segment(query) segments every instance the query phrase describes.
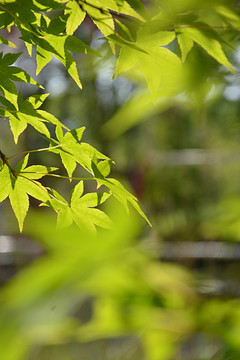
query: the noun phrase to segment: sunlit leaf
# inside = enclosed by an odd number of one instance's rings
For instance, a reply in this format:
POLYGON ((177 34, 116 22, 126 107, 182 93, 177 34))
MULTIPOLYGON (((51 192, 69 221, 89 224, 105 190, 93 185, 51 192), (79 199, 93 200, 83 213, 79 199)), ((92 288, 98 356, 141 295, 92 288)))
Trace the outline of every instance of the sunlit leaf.
POLYGON ((184 32, 180 33, 178 33, 177 36, 178 41, 181 51, 183 63, 185 61, 188 54, 192 47, 193 47, 194 43, 192 39, 184 34, 184 32))
POLYGON ((69 15, 66 25, 66 33, 70 35, 72 35, 85 18, 86 12, 82 10, 79 3, 76 1, 69 1, 67 4, 67 9, 65 10, 65 14, 69 15))
POLYGON ((218 37, 216 33, 211 29, 207 29, 201 28, 201 24, 199 24, 199 27, 191 28, 189 27, 184 29, 183 32, 184 34, 204 48, 205 51, 214 58, 221 64, 225 66, 230 70, 234 73, 235 71, 230 63, 227 58, 222 48, 221 44, 218 40, 218 37))

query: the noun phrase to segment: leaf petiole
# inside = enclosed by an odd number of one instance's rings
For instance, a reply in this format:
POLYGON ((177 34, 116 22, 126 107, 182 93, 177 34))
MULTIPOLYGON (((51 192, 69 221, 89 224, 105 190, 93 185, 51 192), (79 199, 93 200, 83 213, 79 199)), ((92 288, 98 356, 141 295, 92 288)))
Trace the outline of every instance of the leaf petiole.
POLYGON ((71 177, 62 175, 47 173, 38 172, 34 172, 22 171, 24 172, 20 172, 19 175, 24 174, 22 173, 27 174, 39 174, 45 176, 49 176, 61 178, 65 179, 74 180, 97 180, 97 178, 93 177, 71 177))
POLYGON ((42 186, 38 183, 32 179, 30 179, 22 175, 21 171, 19 174, 18 172, 18 175, 25 179, 30 181, 44 191, 52 198, 60 203, 64 205, 68 205, 69 204, 65 203, 58 199, 50 193, 48 192, 46 188, 42 186))
POLYGON ((5 157, 7 156, 1 152, 1 149, 0 152, 0 156, 2 160, 3 164, 3 167, 2 165, 1 172, 3 168, 5 164, 6 164, 10 171, 13 176, 16 177, 16 173, 14 168, 12 168, 9 162, 9 158, 5 157))
MULTIPOLYGON (((51 147, 38 149, 34 150, 24 151, 16 154, 8 158, 9 160, 15 157, 25 154, 37 152, 52 150, 52 149, 57 148, 62 146, 62 144, 58 144, 60 145, 53 146, 51 147)), ((1 153, 0 155, 1 157, 1 153)))

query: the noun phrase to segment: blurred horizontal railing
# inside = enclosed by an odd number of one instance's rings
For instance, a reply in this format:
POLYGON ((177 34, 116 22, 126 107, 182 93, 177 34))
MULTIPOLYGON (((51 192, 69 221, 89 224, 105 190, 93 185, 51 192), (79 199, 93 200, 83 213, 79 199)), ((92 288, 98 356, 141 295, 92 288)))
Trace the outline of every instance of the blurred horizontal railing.
MULTIPOLYGON (((144 252, 154 255, 159 261, 176 263, 187 268, 191 268, 196 274, 196 291, 204 295, 240 297, 239 273, 240 265, 240 243, 216 241, 180 241, 158 242, 150 238, 141 242, 140 246, 142 247, 144 252)), ((30 263, 35 259, 41 256, 44 252, 40 245, 32 240, 21 236, 14 236, 0 235, 0 284, 4 284, 23 267, 30 263)))
POLYGON ((179 149, 181 150, 158 151, 152 151, 148 156, 149 164, 156 166, 188 166, 211 165, 216 165, 236 163, 240 163, 240 151, 224 151, 220 150, 212 151, 201 149, 179 149))
POLYGON ((205 259, 228 260, 240 259, 240 244, 236 243, 230 243, 218 241, 200 241, 192 242, 186 241, 174 242, 164 242, 160 247, 160 251, 161 257, 167 260, 180 259, 189 259, 187 258, 196 259, 205 259))

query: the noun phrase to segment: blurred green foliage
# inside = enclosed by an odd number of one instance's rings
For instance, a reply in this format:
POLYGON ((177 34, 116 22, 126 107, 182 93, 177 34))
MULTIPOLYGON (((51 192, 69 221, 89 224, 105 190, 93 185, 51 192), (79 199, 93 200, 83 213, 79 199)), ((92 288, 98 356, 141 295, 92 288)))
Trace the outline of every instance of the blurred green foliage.
POLYGON ((135 217, 125 215, 121 209, 117 209, 112 206, 110 211, 115 225, 112 231, 102 231, 97 235, 72 227, 66 230, 57 231, 53 221, 47 217, 36 215, 31 217, 27 225, 27 233, 40 243, 46 251, 45 255, 19 273, 0 293, 1 308, 0 313, 0 342, 2 359, 8 360, 65 359, 145 359, 228 359, 237 359, 240 354, 239 339, 240 321, 239 300, 210 299, 206 302, 202 300, 197 291, 194 276, 181 266, 160 262, 155 254, 150 255, 144 243, 138 240, 141 228, 139 223, 135 217))
MULTIPOLYGON (((221 44, 236 73, 232 74, 197 41, 187 54, 182 52, 176 39, 166 46, 183 60, 182 82, 172 76, 168 87, 166 76, 163 80, 166 91, 155 94, 155 104, 144 77, 137 68, 133 71, 125 72, 111 80, 117 62, 105 40, 96 40, 102 36, 87 18, 75 34, 105 56, 96 59, 75 54, 81 80, 84 85, 81 93, 60 63, 55 59, 39 74, 39 81, 51 93, 42 107, 60 118, 70 128, 87 127, 85 139, 115 161, 114 176, 133 188, 153 224, 153 231, 142 227, 135 218, 127 217, 110 202, 107 213, 114 221, 113 231, 100 231, 97 236, 72 227, 68 230, 56 231, 48 217, 29 218, 25 233, 40 243, 46 252, 44 256, 23 270, 0 291, 0 358, 8 360, 73 360, 78 359, 93 360, 240 360, 240 317, 239 286, 240 275, 239 252, 240 216, 239 109, 240 89, 239 66, 239 2, 235 1, 150 1, 145 3, 149 18, 156 16, 156 9, 163 9, 166 16, 158 19, 166 27, 181 23, 180 18, 188 26, 203 21, 221 37, 221 44)), ((18 147, 30 148, 46 144, 29 128, 18 147)), ((62 166, 53 153, 47 159, 37 152, 30 161, 62 166)), ((7 207, 3 215, 2 233, 16 231, 7 207)), ((55 181, 63 194, 70 192, 69 184, 52 178, 47 186, 55 186, 55 181)), ((124 19, 136 40, 136 25, 133 21, 124 19)), ((3 128, 1 136, 4 146, 9 145, 8 131, 3 128)), ((146 15, 139 1, 128 1, 138 8, 142 16, 146 15)), ((35 67, 27 55, 22 55, 29 67, 35 67)), ((95 187, 89 186, 88 191, 95 191, 95 187)), ((151 33, 153 29, 150 25, 146 30, 151 33)))

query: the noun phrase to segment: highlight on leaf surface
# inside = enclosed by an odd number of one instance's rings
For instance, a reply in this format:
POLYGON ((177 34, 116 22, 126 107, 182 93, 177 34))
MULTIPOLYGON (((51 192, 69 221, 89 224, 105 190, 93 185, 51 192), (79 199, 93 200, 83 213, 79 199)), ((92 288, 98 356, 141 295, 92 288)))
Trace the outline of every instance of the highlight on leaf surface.
POLYGON ((63 228, 69 226, 74 222, 75 222, 77 226, 81 228, 86 229, 92 232, 96 232, 96 225, 107 229, 111 227, 111 221, 109 217, 102 211, 96 208, 96 207, 100 205, 107 200, 110 195, 109 193, 88 193, 83 196, 84 186, 83 181, 80 181, 73 189, 71 194, 69 203, 59 194, 54 190, 52 192, 54 199, 47 200, 44 205, 52 207, 57 213, 58 217, 57 222, 57 227, 63 228))
MULTIPOLYGON (((177 95, 181 96, 189 90, 183 78, 189 57, 200 47, 201 54, 216 60, 218 64, 233 72, 234 68, 229 60, 227 50, 232 37, 226 36, 226 28, 235 37, 238 31, 239 10, 225 1, 209 5, 207 1, 158 1, 148 4, 133 0, 68 0, 20 0, 16 1, 6 0, 0 2, 0 28, 10 31, 13 24, 19 31, 20 36, 34 62, 36 57, 36 75, 55 57, 59 60, 80 89, 82 88, 77 66, 75 54, 106 58, 106 53, 101 54, 80 38, 78 30, 85 27, 83 23, 87 17, 103 35, 115 53, 116 65, 114 76, 128 76, 134 87, 140 85, 139 91, 133 92, 125 104, 112 116, 112 120, 104 126, 115 137, 137 123, 143 120, 145 111, 149 114, 154 114, 171 106, 173 98, 177 95), (112 124, 116 119, 117 125, 112 124)), ((12 49, 4 54, 0 52, 0 116, 9 120, 10 127, 15 143, 21 139, 20 135, 30 126, 50 144, 46 148, 31 150, 29 152, 43 151, 47 154, 58 155, 63 165, 66 175, 52 174, 57 168, 40 165, 27 166, 27 156, 13 169, 9 162, 11 158, 2 158, 2 169, 0 173, 0 202, 9 197, 21 231, 29 206, 29 195, 57 211, 59 225, 67 226, 74 222, 80 226, 85 226, 94 231, 96 226, 107 227, 111 224, 106 214, 95 208, 112 195, 128 210, 130 204, 148 222, 147 218, 139 206, 137 199, 116 179, 108 178, 113 161, 89 144, 81 140, 85 128, 79 125, 75 130, 71 130, 53 115, 40 108, 48 95, 41 85, 19 66, 21 52, 12 49), (72 187, 72 193, 68 202, 55 190, 43 186, 39 180, 45 175, 79 182, 72 187), (37 87, 41 94, 21 95, 17 83, 27 83, 37 87), (86 181, 94 181, 98 188, 103 187, 102 196, 98 191, 88 194, 83 193, 86 181), (78 166, 87 171, 89 177, 83 178, 73 176, 78 166)), ((4 32, 0 37, 0 42, 4 48, 12 48, 16 47, 4 32)))
MULTIPOLYGON (((53 208, 58 216, 57 225, 61 227, 70 226, 74 221, 79 227, 83 226, 92 231, 96 232, 96 226, 106 228, 111 227, 111 222, 108 216, 102 211, 96 208, 104 202, 112 195, 123 204, 128 212, 128 203, 132 205, 143 218, 148 222, 147 218, 139 206, 136 198, 130 193, 116 180, 107 178, 110 172, 112 161, 107 157, 88 144, 82 142, 82 135, 85 129, 84 127, 72 130, 67 130, 64 135, 60 122, 56 127, 56 136, 59 141, 46 137, 50 144, 49 148, 40 149, 34 151, 49 151, 60 155, 63 164, 69 176, 64 176, 50 173, 58 169, 55 167, 48 167, 41 165, 35 165, 27 166, 29 155, 28 153, 17 165, 14 170, 10 165, 8 158, 0 174, 0 178, 3 182, 2 184, 0 197, 1 201, 8 197, 19 224, 20 231, 22 231, 24 220, 29 209, 29 195, 40 201, 40 206, 44 205, 53 208), (45 176, 50 176, 72 180, 81 180, 73 188, 69 203, 55 190, 42 185, 38 180, 45 176), (84 185, 83 180, 87 181, 91 180, 96 181, 99 187, 103 185, 109 190, 106 192, 95 192, 83 195, 84 185), (78 163, 91 174, 89 178, 80 179, 72 176, 72 175, 78 163)), ((32 97, 28 104, 32 112, 33 106, 38 108, 39 102, 44 100, 39 97, 32 97)))
POLYGON ((18 221, 20 231, 22 231, 23 227, 24 220, 28 211, 29 207, 29 196, 30 196, 40 201, 47 201, 50 197, 47 189, 40 182, 36 181, 51 172, 57 170, 57 168, 51 168, 40 165, 35 165, 27 167, 28 160, 29 154, 20 161, 13 170, 7 162, 0 173, 1 187, 1 191, 0 200, 2 201, 8 197, 9 197, 12 208, 18 221))

